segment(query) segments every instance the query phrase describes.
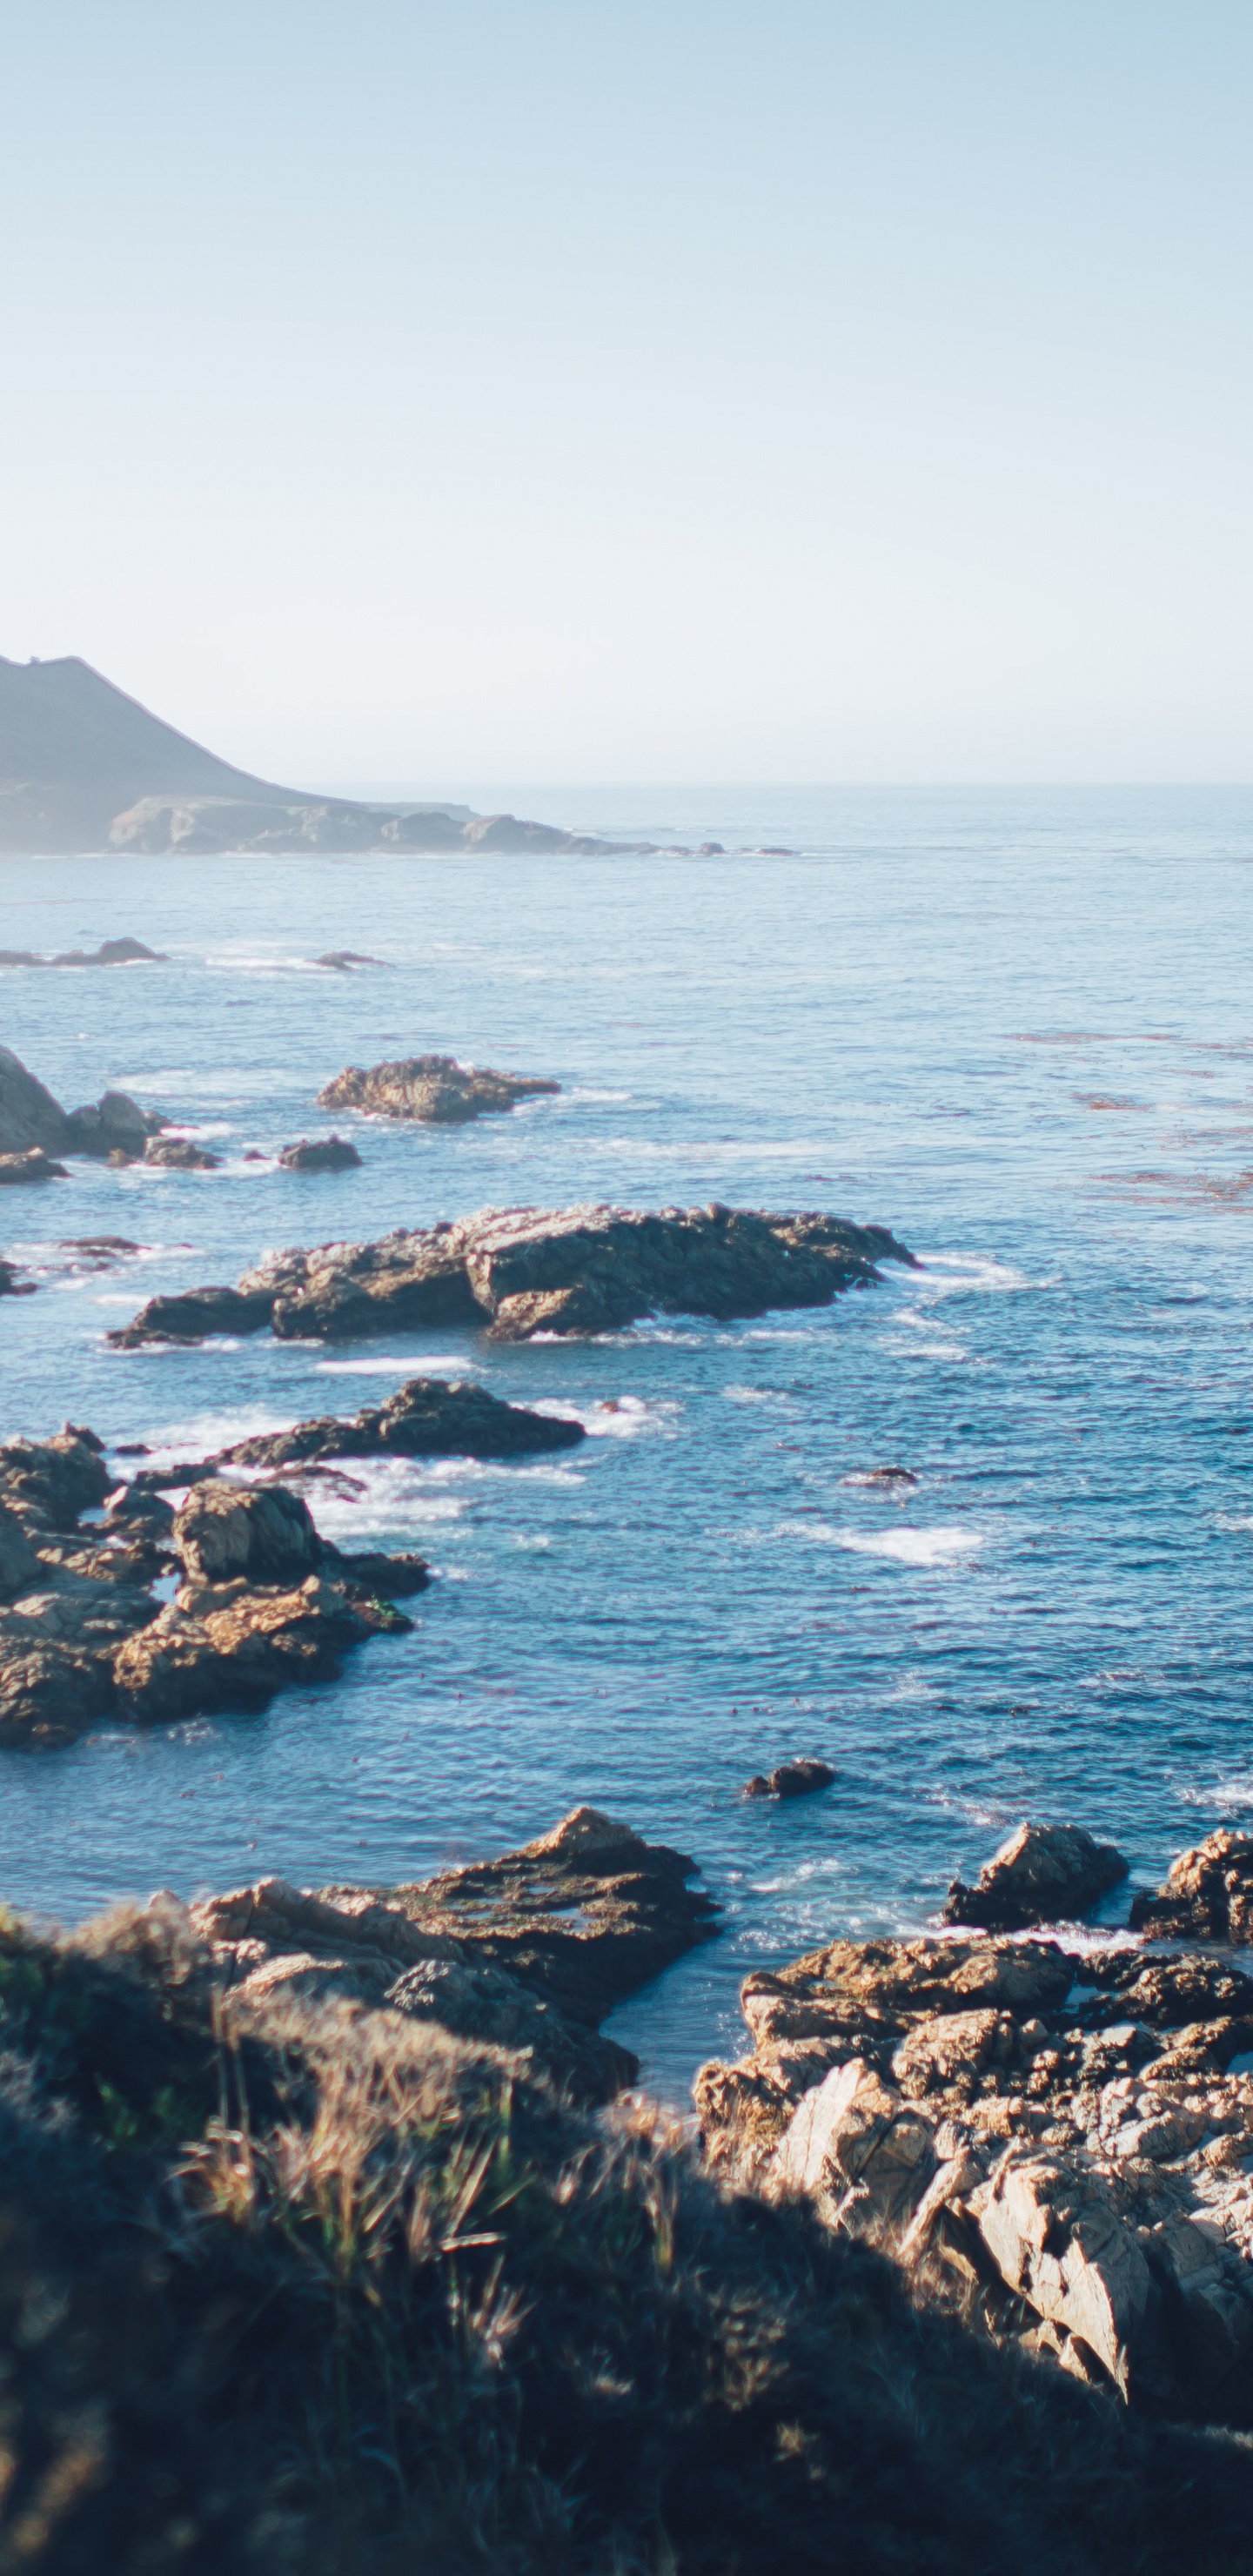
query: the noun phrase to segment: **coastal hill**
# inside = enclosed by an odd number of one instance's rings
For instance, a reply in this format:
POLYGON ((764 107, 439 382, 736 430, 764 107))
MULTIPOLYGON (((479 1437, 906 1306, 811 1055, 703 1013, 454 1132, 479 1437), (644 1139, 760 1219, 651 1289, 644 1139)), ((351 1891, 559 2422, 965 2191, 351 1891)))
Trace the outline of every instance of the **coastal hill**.
POLYGON ((158 718, 76 655, 22 664, 0 657, 0 853, 40 855, 119 852, 184 855, 231 851, 281 855, 307 852, 505 850, 596 854, 612 845, 506 815, 478 816, 466 805, 446 803, 384 805, 327 797, 273 783, 236 768, 158 718))

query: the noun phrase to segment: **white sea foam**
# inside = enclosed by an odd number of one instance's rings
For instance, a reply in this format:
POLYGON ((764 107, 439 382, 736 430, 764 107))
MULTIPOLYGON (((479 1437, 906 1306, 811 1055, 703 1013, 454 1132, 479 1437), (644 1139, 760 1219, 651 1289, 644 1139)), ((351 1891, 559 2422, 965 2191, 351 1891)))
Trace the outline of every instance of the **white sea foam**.
POLYGON ((929 1528, 901 1527, 882 1532, 857 1531, 816 1520, 781 1523, 779 1534, 804 1538, 813 1544, 837 1546, 853 1552, 918 1567, 944 1567, 974 1554, 986 1543, 984 1534, 959 1524, 940 1524, 929 1528))
POLYGON ((407 1377, 446 1371, 471 1371, 482 1369, 482 1361, 462 1354, 400 1355, 381 1354, 365 1358, 350 1360, 325 1360, 315 1363, 318 1373, 357 1375, 390 1375, 398 1372, 407 1377))

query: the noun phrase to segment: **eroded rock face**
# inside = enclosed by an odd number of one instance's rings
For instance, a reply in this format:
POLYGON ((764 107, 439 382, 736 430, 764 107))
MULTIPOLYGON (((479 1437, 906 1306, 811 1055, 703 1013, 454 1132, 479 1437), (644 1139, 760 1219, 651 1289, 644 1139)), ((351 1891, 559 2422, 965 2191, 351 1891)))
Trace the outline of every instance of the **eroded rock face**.
POLYGON ((690 1885, 696 1865, 683 1854, 651 1844, 597 1811, 582 1807, 538 1840, 502 1857, 419 1882, 380 1890, 340 1884, 312 1893, 270 1879, 192 1908, 194 1930, 211 1945, 219 1972, 241 2007, 284 1990, 320 1998, 338 1995, 439 2023, 460 2036, 524 2051, 582 2100, 605 2101, 635 2078, 639 2065, 630 2052, 601 2036, 597 2025, 610 2008, 715 1929, 713 1901, 690 1885))
POLYGON ((64 1112, 48 1090, 9 1049, 0 1047, 0 1152, 22 1154, 35 1146, 54 1156, 69 1149, 68 1123, 64 1112))
POLYGON ((1085 1829, 1076 1826, 1022 1823, 983 1868, 973 1888, 954 1881, 943 1908, 945 1921, 1007 1931, 1080 1917, 1127 1875, 1128 1863, 1113 1846, 1097 1842, 1085 1829))
POLYGON ((1253 1979, 1215 1958, 1147 1952, 1127 1944, 1075 1958, 1052 1942, 997 1939, 836 1942, 775 1973, 754 1972, 741 1994, 754 2047, 744 2060, 702 2068, 694 2089, 708 2156, 760 2190, 807 2193, 828 2225, 869 2237, 908 2264, 923 2259, 960 2282, 991 2329, 1136 2402, 1244 2424, 1253 2412, 1253 2079, 1242 2067, 1253 2046, 1253 1979))
POLYGON ((251 1334, 269 1323, 274 1298, 266 1292, 246 1293, 229 1286, 208 1286, 153 1298, 142 1309, 131 1325, 109 1334, 109 1341, 120 1347, 134 1347, 149 1341, 195 1341, 215 1335, 251 1334))
POLYGON ((323 1548, 306 1503, 281 1487, 257 1489, 211 1480, 194 1487, 173 1519, 173 1545, 191 1579, 213 1584, 241 1578, 252 1583, 300 1583, 317 1568, 323 1548))
POLYGON ((292 1170, 322 1172, 361 1166, 361 1155, 350 1141, 333 1134, 328 1137, 309 1139, 303 1138, 283 1148, 278 1157, 280 1167, 292 1170))
POLYGON ((559 1092, 560 1084, 548 1079, 523 1077, 464 1066, 451 1057, 432 1054, 381 1063, 371 1068, 347 1067, 318 1093, 318 1105, 334 1109, 352 1108, 367 1114, 420 1123, 463 1124, 482 1115, 510 1111, 521 1098, 559 1092))
POLYGON ((417 1557, 348 1556, 322 1540, 303 1501, 280 1487, 255 1489, 202 1478, 176 1515, 151 1491, 126 1486, 112 1491, 95 1434, 69 1426, 52 1441, 12 1441, 0 1447, 0 1742, 58 1745, 110 1714, 161 1723, 207 1710, 258 1706, 292 1681, 333 1676, 343 1652, 370 1634, 410 1627, 389 1596, 423 1589, 428 1569, 417 1557), (183 1575, 173 1603, 161 1603, 150 1587, 171 1566, 183 1575), (81 1513, 107 1501, 104 1523, 83 1529, 81 1513))
POLYGON ((206 1317, 255 1315, 256 1323, 206 1321, 202 1329, 256 1330, 266 1319, 279 1337, 349 1338, 456 1323, 486 1323, 494 1339, 523 1340, 536 1334, 616 1331, 653 1312, 692 1313, 726 1320, 778 1308, 822 1305, 845 1290, 875 1282, 880 1260, 914 1264, 914 1257, 886 1230, 819 1214, 769 1215, 714 1206, 646 1214, 591 1204, 560 1211, 492 1210, 421 1232, 400 1231, 369 1244, 338 1243, 269 1253, 239 1280, 240 1307, 221 1307, 229 1292, 216 1289, 151 1300, 127 1326, 109 1336, 119 1347, 190 1336, 186 1327, 197 1298, 206 1317))
POLYGON ((1242 1944, 1253 1940, 1253 1836, 1221 1828, 1173 1862, 1163 1887, 1154 1893, 1138 1892, 1132 1899, 1130 1918, 1132 1926, 1160 1937, 1186 1937, 1242 1944))

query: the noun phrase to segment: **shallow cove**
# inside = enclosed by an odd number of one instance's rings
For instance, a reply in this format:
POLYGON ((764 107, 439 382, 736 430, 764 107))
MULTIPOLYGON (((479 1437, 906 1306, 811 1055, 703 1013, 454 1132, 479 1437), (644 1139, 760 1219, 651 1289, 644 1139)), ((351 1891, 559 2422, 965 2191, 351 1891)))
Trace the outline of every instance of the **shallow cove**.
POLYGON ((1248 1820, 1253 1413, 1248 1393, 1253 1142, 1253 792, 566 791, 503 797, 588 830, 727 842, 727 858, 0 862, 6 943, 50 952, 129 933, 171 953, 167 966, 0 973, 0 1034, 69 1106, 118 1086, 202 1131, 223 1165, 207 1175, 71 1166, 72 1180, 5 1197, 5 1245, 44 1280, 41 1295, 0 1304, 4 1431, 46 1432, 68 1414, 116 1442, 168 1440, 182 1455, 313 1413, 355 1410, 421 1370, 473 1375, 506 1399, 578 1410, 596 1436, 567 1456, 508 1464, 357 1462, 312 1508, 340 1543, 420 1548, 440 1571, 410 1639, 372 1641, 337 1685, 285 1696, 264 1714, 143 1735, 107 1728, 65 1754, 0 1756, 0 1892, 71 1917, 126 1889, 225 1887, 269 1869, 302 1881, 412 1877, 521 1842, 585 1799, 699 1855, 728 1928, 612 2023, 676 2099, 701 2056, 742 2044, 734 1991, 744 1970, 844 1930, 917 1927, 1023 1812, 1074 1817, 1121 1845, 1145 1880, 1214 1822, 1248 1820), (102 1335, 157 1289, 232 1277, 266 1245, 426 1223, 487 1203, 586 1198, 823 1206, 893 1226, 929 1265, 822 1310, 723 1327, 669 1320, 596 1343, 497 1348, 460 1329, 333 1349, 256 1340, 189 1351, 107 1352, 102 1335), (449 1133, 321 1116, 312 1095, 341 1065, 431 1049, 562 1081, 564 1093, 449 1133), (738 1800, 739 1783, 794 1751, 834 1762, 834 1788, 779 1808, 738 1800), (241 1159, 335 1124, 360 1145, 362 1170, 308 1176, 241 1159), (106 1234, 152 1247, 97 1270, 56 1240, 106 1234), (305 961, 348 946, 389 958, 390 970, 335 974, 305 961), (889 1464, 912 1469, 917 1486, 845 1482, 889 1464), (735 856, 735 843, 790 843, 798 858, 735 856))

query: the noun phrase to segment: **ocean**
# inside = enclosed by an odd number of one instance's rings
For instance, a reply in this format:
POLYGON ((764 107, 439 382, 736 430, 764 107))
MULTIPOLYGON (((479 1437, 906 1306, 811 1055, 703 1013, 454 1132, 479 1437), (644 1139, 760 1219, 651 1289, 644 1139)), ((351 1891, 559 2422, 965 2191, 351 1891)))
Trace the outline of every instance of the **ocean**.
POLYGON ((287 1693, 265 1711, 146 1731, 104 1725, 68 1751, 0 1753, 0 1896, 69 1921, 124 1893, 229 1887, 261 1874, 385 1882, 505 1848, 587 1800, 694 1855, 724 1910, 722 1935, 613 2017, 654 2090, 680 2104, 699 2061, 743 2044, 735 1993, 744 1972, 834 1937, 932 1925, 952 1875, 971 1873, 1018 1818, 1072 1819, 1119 1843, 1143 1883, 1212 1826, 1253 1816, 1253 1263, 1253 789, 546 789, 497 798, 572 827, 680 845, 643 858, 0 860, 4 945, 52 951, 131 933, 170 954, 159 967, 0 972, 0 1035, 69 1107, 120 1086, 199 1134, 224 1159, 205 1175, 72 1164, 70 1181, 3 1197, 5 1243, 42 1292, 0 1304, 3 1435, 87 1422, 107 1441, 189 1450, 382 1396, 413 1373, 472 1374, 499 1396, 577 1412, 594 1436, 553 1461, 360 1464, 316 1512, 339 1541, 421 1548, 437 1572, 409 1637, 367 1643, 337 1682, 287 1693), (670 1318, 590 1341, 499 1348, 460 1329, 327 1348, 258 1338, 118 1354, 103 1337, 158 1288, 232 1279, 267 1246, 374 1235, 495 1204, 698 1203, 828 1209, 891 1226, 924 1264, 819 1310, 727 1325, 670 1318), (361 1170, 300 1176, 242 1158, 332 1125, 313 1095, 340 1066, 433 1049, 559 1080, 561 1093, 459 1131, 355 1125, 361 1170), (744 1803, 744 1777, 796 1752, 831 1761, 835 1785, 793 1805, 744 1803), (108 1232, 143 1247, 97 1269, 67 1241, 108 1232), (386 966, 338 975, 309 961, 340 947, 374 952, 386 966), (866 1483, 884 1465, 917 1482, 866 1483))

